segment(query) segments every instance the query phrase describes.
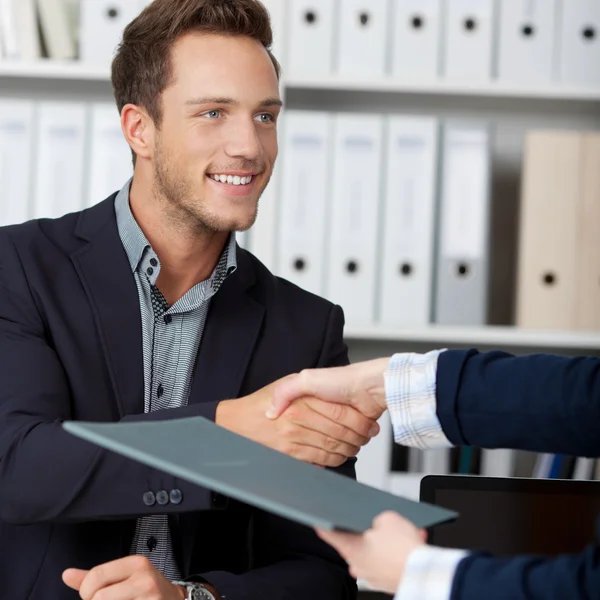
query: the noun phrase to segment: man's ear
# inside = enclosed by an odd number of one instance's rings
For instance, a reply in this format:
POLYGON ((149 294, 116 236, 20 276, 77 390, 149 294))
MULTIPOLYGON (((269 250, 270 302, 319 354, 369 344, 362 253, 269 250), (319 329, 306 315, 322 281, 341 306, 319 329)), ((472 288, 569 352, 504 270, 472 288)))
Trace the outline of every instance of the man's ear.
POLYGON ((133 104, 126 104, 121 111, 121 126, 126 140, 131 148, 139 158, 150 158, 154 145, 155 125, 145 109, 133 104))

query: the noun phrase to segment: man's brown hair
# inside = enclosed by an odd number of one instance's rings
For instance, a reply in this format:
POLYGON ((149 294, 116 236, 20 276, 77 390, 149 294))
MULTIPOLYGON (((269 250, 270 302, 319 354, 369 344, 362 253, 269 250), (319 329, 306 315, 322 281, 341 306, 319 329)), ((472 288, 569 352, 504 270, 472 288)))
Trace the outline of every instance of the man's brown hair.
POLYGON ((173 74, 171 51, 174 44, 182 35, 193 32, 208 33, 230 36, 247 36, 260 42, 266 49, 279 77, 281 67, 271 52, 273 37, 268 11, 259 0, 154 0, 144 11, 125 28, 123 38, 112 64, 112 84, 119 113, 128 102, 145 108, 158 128, 162 119, 161 95, 172 79, 173 74))

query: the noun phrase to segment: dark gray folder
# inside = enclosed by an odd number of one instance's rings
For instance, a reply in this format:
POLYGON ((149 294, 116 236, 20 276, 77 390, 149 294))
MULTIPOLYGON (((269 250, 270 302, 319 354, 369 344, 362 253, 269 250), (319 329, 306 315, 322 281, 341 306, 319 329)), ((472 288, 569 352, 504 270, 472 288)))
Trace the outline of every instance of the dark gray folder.
POLYGON ((165 421, 121 423, 64 422, 63 427, 70 433, 125 456, 217 492, 309 526, 357 532, 362 532, 370 528, 374 517, 386 509, 400 513, 419 527, 429 527, 455 518, 457 513, 433 505, 413 501, 380 491, 333 472, 300 461, 233 433, 201 417, 165 421))

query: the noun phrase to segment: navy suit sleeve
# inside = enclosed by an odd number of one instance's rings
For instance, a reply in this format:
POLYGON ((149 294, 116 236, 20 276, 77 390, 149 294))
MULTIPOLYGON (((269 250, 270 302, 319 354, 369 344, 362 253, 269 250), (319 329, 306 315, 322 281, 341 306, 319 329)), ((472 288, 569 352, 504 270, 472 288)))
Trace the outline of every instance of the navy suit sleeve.
MULTIPOLYGON (((437 376, 437 413, 446 435, 453 444, 492 448, 509 448, 595 457, 600 456, 600 359, 591 357, 569 358, 551 355, 530 355, 517 357, 501 352, 480 353, 474 350, 452 350, 440 354, 437 376)), ((478 553, 469 556, 459 564, 453 583, 451 600, 506 600, 558 600, 596 597, 600 586, 600 548, 591 546, 579 555, 567 555, 554 558, 533 557, 497 558, 478 553)))
MULTIPOLYGON (((0 519, 16 524, 25 525, 42 522, 69 522, 139 516, 156 513, 158 506, 148 507, 143 502, 144 492, 176 487, 183 492, 184 501, 177 507, 169 504, 162 512, 201 510, 210 507, 213 499, 209 491, 176 479, 110 452, 104 451, 65 432, 60 424, 74 417, 68 379, 56 354, 48 342, 43 320, 37 308, 16 251, 4 231, 0 240, 0 519)), ((162 418, 190 415, 192 410, 209 418, 214 418, 215 405, 197 405, 163 414, 162 418)), ((94 391, 90 389, 90 401, 94 401, 94 391)))
POLYGON ((561 556, 554 558, 528 556, 513 558, 496 558, 482 554, 474 554, 462 560, 457 569, 454 579, 451 600, 479 600, 483 597, 487 600, 556 600, 597 598, 600 587, 600 548, 591 545, 582 554, 561 556))
POLYGON ((480 353, 474 350, 451 350, 441 354, 438 361, 437 384, 437 413, 445 434, 453 444, 487 448, 509 448, 594 457, 600 456, 600 360, 594 357, 569 358, 551 355, 529 355, 516 357, 502 352, 480 353))
MULTIPOLYGON (((202 577, 208 581, 229 600, 307 600, 351 600, 357 597, 356 581, 348 574, 347 565, 334 550, 320 540, 312 529, 262 511, 255 511, 253 523, 253 543, 254 569, 242 575, 223 572, 203 573, 202 577)), ((342 334, 344 320, 342 310, 335 306, 331 312, 321 355, 316 366, 321 367, 346 365, 349 361, 342 334)), ((355 478, 354 459, 333 470, 344 475, 355 478)))

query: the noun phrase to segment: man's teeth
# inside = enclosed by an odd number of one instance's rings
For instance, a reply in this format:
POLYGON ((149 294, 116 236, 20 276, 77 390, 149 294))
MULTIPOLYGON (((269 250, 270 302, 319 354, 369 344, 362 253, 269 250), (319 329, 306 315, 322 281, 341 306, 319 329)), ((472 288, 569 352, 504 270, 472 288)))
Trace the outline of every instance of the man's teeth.
POLYGON ((246 185, 251 183, 253 176, 249 176, 243 177, 237 176, 213 174, 209 176, 216 181, 229 184, 238 186, 241 185, 246 185))

